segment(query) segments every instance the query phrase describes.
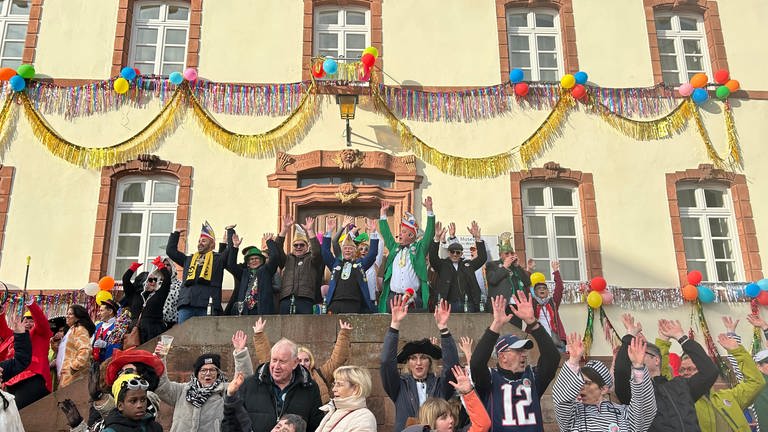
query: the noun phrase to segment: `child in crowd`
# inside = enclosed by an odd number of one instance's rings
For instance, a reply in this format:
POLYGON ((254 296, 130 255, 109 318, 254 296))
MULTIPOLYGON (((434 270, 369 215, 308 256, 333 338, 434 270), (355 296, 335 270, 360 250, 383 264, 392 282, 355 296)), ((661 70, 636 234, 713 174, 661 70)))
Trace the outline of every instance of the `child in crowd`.
POLYGON ((162 426, 156 422, 153 416, 147 412, 148 401, 147 394, 149 383, 136 374, 123 374, 116 379, 112 386, 112 393, 117 405, 116 409, 111 412, 105 419, 103 432, 162 432, 162 426))

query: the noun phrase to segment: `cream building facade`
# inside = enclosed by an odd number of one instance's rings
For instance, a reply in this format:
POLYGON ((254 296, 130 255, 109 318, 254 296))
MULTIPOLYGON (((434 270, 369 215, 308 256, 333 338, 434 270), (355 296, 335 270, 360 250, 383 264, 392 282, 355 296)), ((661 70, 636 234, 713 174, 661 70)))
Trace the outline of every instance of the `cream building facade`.
MULTIPOLYGON (((399 174, 366 164, 354 175, 388 178, 405 191, 398 210, 408 209, 423 217, 422 198, 432 195, 438 220, 464 226, 476 218, 486 235, 515 231, 515 244, 543 263, 557 256, 552 248, 575 249, 578 280, 602 275, 613 285, 630 288, 667 288, 680 286, 686 264, 698 252, 680 246, 703 249, 702 266, 717 270, 716 248, 732 258, 721 272, 737 282, 761 279, 765 261, 760 251, 768 250, 768 173, 761 165, 768 157, 764 140, 768 133, 768 83, 764 78, 767 62, 758 42, 768 38, 760 18, 768 16, 768 4, 761 0, 720 1, 592 0, 513 1, 491 0, 365 0, 353 1, 271 0, 207 0, 146 2, 135 0, 32 0, 24 56, 34 64, 39 76, 61 85, 79 85, 116 76, 122 66, 135 66, 140 8, 157 6, 163 14, 187 8, 186 40, 182 40, 184 66, 194 66, 206 81, 239 83, 293 83, 309 79, 309 59, 326 39, 316 38, 321 13, 338 10, 363 13, 365 46, 377 45, 383 84, 433 91, 452 91, 500 84, 510 69, 510 46, 501 44, 515 34, 509 14, 550 13, 554 18, 556 76, 587 70, 591 84, 605 88, 641 88, 660 83, 659 43, 649 29, 650 14, 690 17, 701 26, 701 44, 715 44, 699 57, 711 79, 716 69, 727 68, 743 89, 730 98, 744 164, 704 178, 704 183, 693 183, 703 196, 707 184, 723 192, 729 234, 691 237, 675 242, 675 232, 681 230, 674 175, 698 181, 711 162, 693 122, 669 139, 639 142, 609 127, 584 107, 570 113, 558 136, 527 167, 518 159, 511 172, 487 178, 465 178, 449 174, 411 155, 373 104, 369 90, 363 89, 352 126, 352 146, 370 159, 398 165, 399 174), (524 214, 520 172, 529 169, 545 178, 564 169, 592 179, 590 188, 571 181, 539 182, 545 198, 557 185, 565 185, 576 208, 573 236, 533 235, 538 208, 524 214)), ((162 168, 143 172, 139 162, 103 169, 82 169, 55 156, 40 143, 26 117, 19 112, 2 158, 3 168, 12 167, 0 262, 1 279, 17 284, 24 280, 25 258, 32 255, 31 290, 75 290, 105 274, 120 276, 130 258, 118 258, 120 211, 171 214, 173 220, 158 216, 155 233, 145 218, 140 233, 124 243, 126 248, 142 247, 139 255, 150 256, 163 241, 169 224, 188 231, 187 243, 196 241, 200 222, 208 220, 221 238, 224 226, 236 223, 247 244, 259 242, 262 233, 278 231, 279 216, 284 212, 374 214, 381 188, 359 186, 357 201, 315 203, 312 193, 302 195, 299 185, 284 191, 286 182, 299 182, 303 171, 286 177, 276 156, 249 158, 239 156, 212 142, 187 109, 178 126, 151 151, 161 162, 144 162, 162 168), (123 186, 145 182, 143 188, 154 188, 159 202, 119 206, 123 186), (179 188, 170 193, 163 181, 179 188)), ((515 149, 533 133, 551 111, 513 103, 505 114, 466 122, 403 120, 416 136, 442 153, 474 159, 515 149)), ((161 111, 162 104, 154 99, 143 105, 72 118, 51 113, 44 116, 50 126, 69 141, 84 147, 106 147, 134 136, 161 111)), ((314 152, 325 151, 327 160, 346 148, 333 85, 320 86, 320 114, 307 133, 285 152, 303 164, 310 178, 346 175, 314 152)), ((214 114, 223 127, 242 134, 257 134, 277 126, 286 116, 214 114)), ((709 102, 699 109, 717 153, 728 155, 722 102, 709 102)), ((584 305, 564 306, 566 327, 583 330, 584 305)), ((745 304, 707 306, 715 332, 719 313, 745 314, 745 304)), ((671 312, 685 323, 690 312, 687 306, 671 312)), ((341 40, 351 52, 361 42, 352 37, 341 40)), ((595 349, 606 354, 608 347, 596 339, 595 349)), ((618 325, 619 307, 608 311, 618 325)), ((683 219, 714 216, 683 213, 683 219)), ((649 320, 660 311, 639 312, 649 320)))

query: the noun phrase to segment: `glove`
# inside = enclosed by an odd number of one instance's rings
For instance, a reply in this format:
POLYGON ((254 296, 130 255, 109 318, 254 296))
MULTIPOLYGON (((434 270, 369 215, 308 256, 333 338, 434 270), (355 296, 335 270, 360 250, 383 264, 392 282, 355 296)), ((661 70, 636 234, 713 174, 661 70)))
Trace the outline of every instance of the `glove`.
POLYGON ((78 410, 76 406, 71 399, 67 399, 58 403, 59 407, 66 417, 68 425, 72 428, 75 428, 83 422, 83 419, 78 410))
POLYGON ((93 362, 90 367, 88 379, 88 387, 89 393, 91 400, 95 401, 101 399, 102 393, 99 383, 100 379, 100 368, 101 364, 98 362, 93 362))
POLYGON ((163 262, 162 258, 159 256, 152 261, 152 264, 159 270, 165 269, 165 265, 163 262))
POLYGON ((106 348, 107 346, 107 342, 104 340, 102 340, 98 339, 100 340, 95 340, 93 344, 93 347, 98 348, 106 348))
POLYGON ((136 272, 136 271, 142 264, 138 262, 135 262, 131 264, 129 268, 132 272, 136 272))

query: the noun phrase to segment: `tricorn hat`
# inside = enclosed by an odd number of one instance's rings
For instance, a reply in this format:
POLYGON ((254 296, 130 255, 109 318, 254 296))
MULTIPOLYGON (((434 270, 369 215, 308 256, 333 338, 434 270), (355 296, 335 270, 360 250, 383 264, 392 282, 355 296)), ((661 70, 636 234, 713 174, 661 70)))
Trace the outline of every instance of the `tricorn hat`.
POLYGON ((425 338, 423 339, 409 342, 405 344, 400 352, 397 356, 398 363, 406 363, 410 356, 414 354, 425 354, 434 359, 442 359, 442 352, 441 348, 431 343, 429 339, 425 338))

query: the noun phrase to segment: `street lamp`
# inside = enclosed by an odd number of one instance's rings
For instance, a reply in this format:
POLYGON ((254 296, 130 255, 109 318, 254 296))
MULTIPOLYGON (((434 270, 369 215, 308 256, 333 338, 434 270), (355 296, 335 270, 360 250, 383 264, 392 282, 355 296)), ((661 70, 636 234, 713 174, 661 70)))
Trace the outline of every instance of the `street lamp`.
POLYGON ((355 112, 358 101, 358 95, 341 94, 336 96, 336 101, 340 108, 340 116, 342 120, 346 120, 346 130, 347 146, 351 148, 351 129, 349 120, 355 118, 355 112))

